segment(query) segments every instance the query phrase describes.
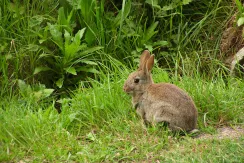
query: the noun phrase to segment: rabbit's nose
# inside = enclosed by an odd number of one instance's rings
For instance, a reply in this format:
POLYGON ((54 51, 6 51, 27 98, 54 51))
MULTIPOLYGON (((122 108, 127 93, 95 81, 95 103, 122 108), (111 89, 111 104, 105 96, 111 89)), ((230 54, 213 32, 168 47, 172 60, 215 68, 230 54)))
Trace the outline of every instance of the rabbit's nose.
POLYGON ((123 86, 123 90, 125 93, 126 89, 126 85, 123 86))
POLYGON ((125 93, 130 93, 132 90, 130 86, 126 85, 124 85, 123 89, 125 93))
POLYGON ((128 90, 128 86, 125 84, 123 87, 123 91, 126 92, 128 90))

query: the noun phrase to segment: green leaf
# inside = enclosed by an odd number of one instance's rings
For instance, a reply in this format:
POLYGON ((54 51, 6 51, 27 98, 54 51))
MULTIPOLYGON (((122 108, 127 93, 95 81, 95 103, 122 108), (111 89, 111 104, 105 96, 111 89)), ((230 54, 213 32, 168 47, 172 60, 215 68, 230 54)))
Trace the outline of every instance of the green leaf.
POLYGON ((78 8, 82 9, 80 10, 81 14, 84 19, 84 23, 85 22, 89 24, 92 21, 94 17, 94 12, 93 14, 94 8, 94 1, 92 0, 80 0, 79 3, 79 4, 78 8))
POLYGON ((194 0, 184 0, 182 1, 183 5, 186 5, 193 1, 194 0))
POLYGON ((40 39, 39 42, 41 44, 47 40, 45 39, 40 39))
POLYGON ((72 122, 75 120, 77 113, 73 113, 68 116, 71 123, 72 122))
POLYGON ((85 40, 88 44, 89 45, 90 45, 95 41, 96 37, 95 36, 90 29, 88 29, 85 34, 85 40))
POLYGON ((79 53, 79 56, 81 56, 89 54, 99 50, 103 48, 104 47, 98 46, 97 47, 93 47, 83 51, 79 53))
POLYGON ((55 89, 41 89, 43 90, 35 91, 33 95, 34 95, 34 97, 38 100, 40 100, 50 96, 54 90, 55 89))
POLYGON ((66 29, 64 34, 65 42, 65 47, 64 45, 65 51, 64 56, 64 60, 69 60, 70 56, 73 56, 76 51, 77 47, 74 47, 77 45, 72 44, 71 41, 72 38, 70 34, 66 29))
POLYGON ((244 10, 244 8, 242 4, 239 0, 235 0, 239 13, 240 12, 241 14, 244 10))
POLYGON ((35 52, 39 50, 41 48, 37 45, 33 44, 29 44, 26 49, 30 51, 31 51, 35 52))
POLYGON ((78 71, 88 72, 96 74, 101 73, 99 71, 94 68, 90 67, 80 67, 82 68, 78 68, 77 71, 80 72, 78 71))
POLYGON ((62 88, 64 80, 64 77, 60 78, 60 79, 56 81, 56 85, 60 88, 62 88))
POLYGON ((68 45, 70 43, 71 39, 70 33, 66 30, 63 31, 65 31, 64 35, 65 41, 65 45, 68 45))
POLYGON ((75 58, 75 54, 79 51, 84 47, 82 43, 82 45, 79 44, 81 43, 80 39, 82 38, 86 28, 84 28, 80 30, 76 33, 75 37, 71 38, 70 34, 65 29, 65 35, 64 33, 65 39, 65 53, 64 58, 65 56, 65 62, 71 62, 69 61, 75 58), (71 41, 73 38, 73 42, 70 43, 70 39, 71 41))
POLYGON ((86 29, 87 28, 82 28, 84 29, 79 30, 76 34, 74 38, 74 43, 80 45, 80 40, 83 36, 86 29))
POLYGON ((49 30, 53 39, 53 41, 58 47, 59 45, 60 50, 64 51, 62 50, 64 50, 63 47, 63 42, 62 33, 59 31, 58 26, 50 24, 51 23, 47 23, 49 28, 49 30))
POLYGON ((89 60, 81 60, 82 63, 85 63, 89 65, 99 65, 97 63, 89 60))
POLYGON ((60 9, 59 7, 58 14, 58 24, 61 25, 68 25, 68 21, 67 20, 64 12, 64 8, 62 6, 60 9))
POLYGON ((96 138, 94 134, 90 132, 91 133, 89 133, 86 135, 86 139, 93 142, 97 139, 96 138))
POLYGON ((157 21, 151 25, 146 31, 142 40, 142 44, 146 43, 146 42, 152 38, 153 36, 154 35, 158 32, 156 31, 155 30, 159 22, 157 21))
POLYGON ((65 71, 68 73, 75 75, 77 75, 76 69, 73 67, 68 67, 70 68, 65 68, 65 71))
POLYGON ((39 59, 46 57, 51 57, 52 55, 51 54, 43 53, 44 54, 40 54, 38 58, 39 59))
POLYGON ((66 0, 72 7, 73 9, 77 10, 81 8, 80 4, 81 5, 79 2, 81 1, 73 0, 66 0))
POLYGON ((179 1, 177 4, 177 2, 173 2, 168 5, 164 6, 163 6, 162 10, 165 11, 171 10, 176 8, 180 5, 179 1))
POLYGON ((129 1, 125 4, 126 5, 122 7, 122 11, 121 9, 118 14, 114 20, 114 22, 113 26, 116 27, 120 25, 129 14, 131 9, 131 0, 127 0, 129 1))
POLYGON ((123 18, 124 19, 129 15, 131 8, 131 0, 128 0, 126 4, 125 5, 124 9, 123 18))
POLYGON ((18 87, 19 87, 21 91, 23 91, 29 86, 22 80, 18 80, 18 87))
POLYGON ((244 24, 244 17, 240 17, 237 22, 237 25, 240 26, 244 24))
POLYGON ((31 85, 26 84, 23 80, 18 80, 18 86, 20 90, 20 93, 24 96, 30 96, 28 95, 32 94, 32 90, 30 86, 31 85))
POLYGON ((53 93, 54 89, 44 89, 43 91, 43 95, 44 97, 48 97, 53 93))
POLYGON ((145 2, 152 5, 158 5, 158 0, 146 0, 145 2))
POLYGON ((87 49, 87 44, 86 43, 82 43, 79 47, 77 52, 83 50, 87 49))
POLYGON ((68 62, 69 62, 73 59, 75 58, 75 54, 79 51, 79 45, 77 45, 73 43, 69 44, 71 45, 67 45, 65 46, 65 50, 64 59, 65 63, 68 62))
POLYGON ((156 42, 155 43, 154 41, 153 46, 164 46, 168 45, 168 42, 166 41, 158 41, 156 42))
POLYGON ((32 17, 31 16, 29 23, 31 25, 28 25, 32 28, 36 26, 39 26, 39 28, 42 22, 43 22, 45 18, 41 15, 37 15, 32 17))
POLYGON ((73 16, 74 10, 75 9, 72 9, 68 16, 67 21, 70 23, 73 16))
POLYGON ((51 70, 49 67, 36 67, 33 74, 34 74, 34 75, 39 73, 39 72, 51 70))
POLYGON ((158 0, 146 0, 146 4, 147 3, 151 5, 156 8, 161 9, 161 8, 158 4, 158 0))
POLYGON ((146 46, 144 47, 150 51, 154 50, 153 49, 152 45, 148 45, 147 44, 143 45, 146 46))

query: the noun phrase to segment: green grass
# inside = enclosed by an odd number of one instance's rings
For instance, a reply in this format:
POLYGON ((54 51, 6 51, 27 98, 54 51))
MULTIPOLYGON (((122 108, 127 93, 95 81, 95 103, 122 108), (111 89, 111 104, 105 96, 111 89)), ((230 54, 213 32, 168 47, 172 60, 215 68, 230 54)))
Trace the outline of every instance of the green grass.
POLYGON ((144 49, 148 49, 155 54, 157 65, 153 70, 153 76, 156 82, 169 82, 177 85, 188 92, 195 101, 199 114, 198 125, 199 131, 214 134, 218 126, 231 125, 238 125, 243 127, 244 117, 244 83, 242 79, 236 79, 227 75, 228 71, 220 59, 224 57, 220 52, 219 47, 221 36, 226 24, 236 10, 228 0, 208 1, 190 1, 189 5, 177 0, 165 1, 124 0, 120 2, 109 0, 96 1, 92 0, 76 1, 81 4, 75 4, 70 0, 48 1, 28 0, 18 1, 3 0, 0 10, 0 162, 158 162, 223 162, 243 162, 244 158, 243 152, 244 140, 243 136, 237 139, 209 140, 192 139, 191 136, 182 136, 172 133, 162 126, 145 126, 131 105, 131 98, 122 91, 123 84, 130 71, 127 67, 134 67, 138 61, 139 55, 144 49), (58 99, 60 103, 62 112, 58 113, 56 109, 58 99), (86 28, 84 35, 79 30, 86 28), (73 36, 77 34, 75 44, 73 36))
MULTIPOLYGON (((66 161, 87 162, 117 162, 121 161, 128 162, 137 161, 135 162, 150 161, 155 162, 159 160, 163 162, 239 162, 244 159, 243 151, 244 137, 236 139, 212 140, 201 140, 193 139, 188 136, 184 137, 173 134, 165 128, 158 126, 152 126, 146 127, 131 106, 130 97, 122 91, 123 83, 127 76, 127 69, 123 74, 109 75, 103 74, 103 79, 99 82, 95 80, 91 82, 92 88, 86 88, 81 85, 74 93, 73 97, 60 100, 62 107, 62 111, 59 115, 54 107, 54 103, 49 103, 31 100, 23 97, 20 98, 16 97, 1 99, 0 122, 1 131, 0 136, 0 162, 17 162, 21 160, 28 162, 62 162, 66 161)), ((205 81, 199 77, 184 77, 180 78, 172 77, 170 79, 166 72, 158 68, 154 68, 154 78, 156 82, 162 81, 175 83, 175 84, 188 91, 195 101, 199 112, 198 127, 203 132, 216 133, 216 126, 228 124, 233 125, 237 124, 243 126, 243 88, 244 90, 243 82, 228 78, 224 80, 220 78, 209 81, 205 81)))

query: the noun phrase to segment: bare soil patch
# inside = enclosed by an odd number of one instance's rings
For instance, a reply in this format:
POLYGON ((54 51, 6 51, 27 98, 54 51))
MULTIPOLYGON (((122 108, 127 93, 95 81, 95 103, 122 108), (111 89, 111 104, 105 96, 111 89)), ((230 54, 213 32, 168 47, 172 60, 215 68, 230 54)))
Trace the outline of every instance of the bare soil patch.
POLYGON ((240 137, 244 135, 244 128, 240 126, 228 127, 230 126, 225 126, 217 129, 217 134, 204 134, 206 133, 201 134, 196 137, 198 139, 235 139, 240 137))

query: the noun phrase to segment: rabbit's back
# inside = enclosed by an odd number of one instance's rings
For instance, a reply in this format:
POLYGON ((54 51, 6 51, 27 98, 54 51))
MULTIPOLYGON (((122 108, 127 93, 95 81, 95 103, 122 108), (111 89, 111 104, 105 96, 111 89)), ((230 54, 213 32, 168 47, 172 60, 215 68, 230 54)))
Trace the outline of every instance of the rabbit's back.
POLYGON ((150 121, 154 121, 158 122, 163 121, 169 122, 171 125, 180 127, 181 128, 187 130, 191 130, 195 128, 196 127, 197 119, 197 111, 194 103, 190 96, 184 91, 176 86, 172 84, 166 83, 161 83, 159 84, 153 84, 149 86, 147 90, 143 95, 141 101, 141 110, 143 110, 145 115, 144 116, 145 120, 150 121))
POLYGON ((158 84, 153 84, 149 86, 145 94, 147 99, 148 98, 151 101, 158 101, 158 102, 162 101, 166 102, 175 106, 182 106, 177 108, 180 108, 178 109, 188 110, 188 108, 192 108, 193 106, 195 109, 195 106, 192 99, 191 98, 187 93, 175 85, 168 83, 160 83, 158 84), (184 104, 187 104, 188 107, 184 107, 184 104))

